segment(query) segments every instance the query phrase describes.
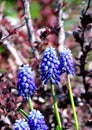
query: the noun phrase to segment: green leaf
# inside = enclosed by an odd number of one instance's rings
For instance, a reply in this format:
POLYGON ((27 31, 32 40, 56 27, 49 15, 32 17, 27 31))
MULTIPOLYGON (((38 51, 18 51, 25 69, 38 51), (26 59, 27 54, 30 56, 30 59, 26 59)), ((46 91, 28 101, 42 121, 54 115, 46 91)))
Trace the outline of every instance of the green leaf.
POLYGON ((34 19, 38 17, 41 9, 41 7, 40 3, 36 1, 32 1, 31 5, 30 6, 30 12, 33 19, 34 19))
POLYGON ((23 110, 19 108, 18 107, 18 111, 23 115, 25 119, 28 119, 28 114, 23 110))

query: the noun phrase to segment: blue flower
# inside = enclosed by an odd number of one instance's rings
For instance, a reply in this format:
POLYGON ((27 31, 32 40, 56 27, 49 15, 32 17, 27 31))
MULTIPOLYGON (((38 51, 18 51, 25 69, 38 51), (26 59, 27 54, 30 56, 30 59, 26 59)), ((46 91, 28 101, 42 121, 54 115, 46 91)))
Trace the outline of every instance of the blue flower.
POLYGON ((14 130, 30 130, 28 123, 23 119, 18 119, 20 120, 16 120, 14 126, 14 130))
POLYGON ((71 50, 64 48, 65 49, 61 52, 60 59, 60 66, 61 74, 65 72, 67 72, 67 74, 73 74, 74 76, 74 64, 72 56, 71 50))
POLYGON ((57 58, 55 49, 53 47, 49 47, 45 49, 47 50, 44 51, 44 55, 42 61, 40 65, 42 72, 42 76, 41 80, 44 81, 44 84, 47 84, 47 82, 49 79, 52 84, 57 84, 58 82, 59 80, 60 82, 60 72, 58 68, 59 68, 59 63, 60 65, 58 58, 57 58))
POLYGON ((17 86, 18 92, 18 96, 22 96, 25 102, 26 101, 27 101, 29 96, 32 96, 36 90, 37 89, 34 82, 34 77, 33 79, 31 68, 30 69, 29 65, 22 65, 24 66, 20 66, 18 72, 18 81, 17 86))
POLYGON ((28 116, 28 123, 30 127, 31 130, 48 130, 48 128, 46 124, 45 125, 44 117, 40 112, 39 110, 35 110, 35 109, 31 111, 28 116))

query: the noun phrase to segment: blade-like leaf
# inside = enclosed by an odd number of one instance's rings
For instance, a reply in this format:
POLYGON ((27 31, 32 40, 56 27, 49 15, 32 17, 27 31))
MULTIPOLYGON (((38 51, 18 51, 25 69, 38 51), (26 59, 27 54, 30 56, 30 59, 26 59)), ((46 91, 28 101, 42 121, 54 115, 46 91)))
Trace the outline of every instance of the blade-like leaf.
POLYGON ((25 119, 28 119, 28 114, 23 110, 19 108, 18 111, 23 115, 25 119))

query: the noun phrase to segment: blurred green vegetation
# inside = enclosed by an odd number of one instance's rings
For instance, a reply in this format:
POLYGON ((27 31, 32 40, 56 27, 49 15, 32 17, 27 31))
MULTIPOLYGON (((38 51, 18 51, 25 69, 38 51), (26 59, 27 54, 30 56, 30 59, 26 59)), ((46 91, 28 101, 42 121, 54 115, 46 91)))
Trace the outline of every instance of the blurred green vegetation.
POLYGON ((73 19, 69 19, 64 22, 64 26, 65 30, 71 30, 69 29, 73 27, 73 25, 77 25, 78 24, 77 19, 71 18, 73 19))
MULTIPOLYGON (((14 18, 17 18, 18 17, 17 10, 17 0, 5 0, 6 1, 4 9, 4 15, 6 16, 10 16, 14 18)), ((33 20, 34 19, 35 19, 39 17, 40 15, 40 11, 42 7, 42 4, 37 0, 32 0, 31 4, 30 5, 30 12, 33 20)), ((68 3, 67 4, 64 9, 64 10, 67 14, 68 12, 67 13, 68 9, 78 10, 77 11, 78 14, 79 8, 74 8, 81 4, 81 2, 85 1, 83 0, 64 0, 68 3)), ((72 17, 73 18, 69 17, 65 22, 65 29, 69 29, 72 25, 76 25, 77 21, 77 19, 72 17)), ((0 0, 0 5, 1 3, 1 2, 5 1, 4 0, 0 0)), ((86 4, 82 5, 82 7, 86 6, 84 5, 86 4)), ((55 3, 55 1, 53 0, 54 1, 54 5, 55 3)), ((55 7, 55 5, 53 6, 55 7)), ((70 13, 69 15, 71 15, 70 13)))
POLYGON ((0 46, 0 54, 4 52, 5 52, 5 51, 4 47, 0 46))
POLYGON ((88 56, 87 59, 88 61, 92 61, 92 51, 90 51, 88 56))
MULTIPOLYGON (((14 18, 15 16, 15 19, 18 15, 16 10, 17 8, 17 0, 5 0, 4 14, 6 16, 10 16, 14 18)), ((40 13, 41 5, 38 1, 34 0, 33 0, 30 5, 30 12, 33 19, 37 18, 38 17, 40 13)), ((0 5, 3 1, 4 0, 0 0, 0 5)))
MULTIPOLYGON (((16 4, 17 0, 5 0, 5 3, 4 12, 3 12, 5 16, 17 17, 17 12, 16 11, 17 5, 16 4)), ((0 0, 0 5, 1 3, 1 2, 4 0, 0 0)))
POLYGON ((34 0, 34 2, 33 0, 30 6, 30 12, 33 19, 37 18, 39 16, 41 8, 41 4, 38 2, 34 0))

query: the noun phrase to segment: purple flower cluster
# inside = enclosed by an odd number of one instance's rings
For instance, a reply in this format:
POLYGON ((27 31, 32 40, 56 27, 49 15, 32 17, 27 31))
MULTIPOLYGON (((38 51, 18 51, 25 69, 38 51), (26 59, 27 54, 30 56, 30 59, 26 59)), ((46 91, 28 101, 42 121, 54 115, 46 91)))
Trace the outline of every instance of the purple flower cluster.
MULTIPOLYGON (((48 80, 50 80, 50 83, 54 84, 58 84, 58 83, 60 80, 60 74, 64 73, 65 71, 68 74, 74 74, 74 65, 71 51, 70 50, 65 48, 61 53, 60 56, 60 62, 58 59, 56 55, 56 51, 55 50, 53 47, 49 47, 51 48, 47 48, 44 52, 44 55, 42 61, 40 65, 42 72, 42 81, 44 81, 44 84, 47 84, 48 80)), ((36 88, 32 74, 31 67, 30 69, 29 65, 24 65, 20 67, 19 66, 18 77, 18 95, 23 97, 24 101, 27 101, 29 96, 32 96, 36 90, 38 88, 36 88)), ((23 119, 16 120, 15 124, 14 125, 14 129, 17 130, 48 130, 48 128, 45 122, 44 117, 40 112, 41 111, 37 110, 34 109, 29 113, 27 122, 23 119)))
POLYGON ((60 72, 58 66, 59 68, 59 61, 56 55, 56 52, 54 48, 52 47, 48 48, 46 48, 45 52, 44 50, 44 55, 42 61, 40 65, 42 72, 42 76, 41 80, 44 81, 44 84, 47 84, 47 82, 49 79, 52 84, 57 84, 58 82, 59 80, 60 82, 60 72))
POLYGON ((32 96, 36 90, 37 89, 35 85, 34 80, 31 69, 29 66, 30 65, 24 65, 20 67, 19 66, 18 75, 18 81, 17 86, 18 92, 18 96, 22 96, 25 102, 26 101, 27 101, 29 96, 32 96))
POLYGON ((28 122, 27 122, 23 119, 16 120, 15 124, 14 125, 14 130, 48 130, 48 128, 45 122, 44 117, 40 112, 39 110, 35 110, 35 109, 31 111, 28 116, 28 122))
POLYGON ((68 74, 73 74, 74 76, 74 64, 72 56, 71 50, 64 48, 65 49, 61 52, 60 59, 60 68, 59 68, 61 72, 61 74, 65 72, 68 74))
POLYGON ((37 110, 33 109, 35 110, 31 111, 28 117, 28 123, 31 129, 32 130, 47 130, 48 128, 46 124, 45 125, 44 116, 39 112, 41 111, 37 110))
POLYGON ((30 130, 28 123, 23 119, 19 119, 18 121, 17 119, 14 125, 14 130, 30 130))
POLYGON ((64 48, 64 49, 60 54, 60 62, 58 59, 56 55, 55 49, 52 47, 48 47, 50 48, 46 48, 45 52, 44 50, 44 55, 42 61, 40 65, 42 72, 42 81, 44 81, 44 84, 47 84, 47 82, 49 79, 51 83, 54 84, 59 82, 60 80, 60 74, 64 73, 65 72, 68 74, 73 74, 74 76, 74 64, 71 51, 68 49, 64 48))

